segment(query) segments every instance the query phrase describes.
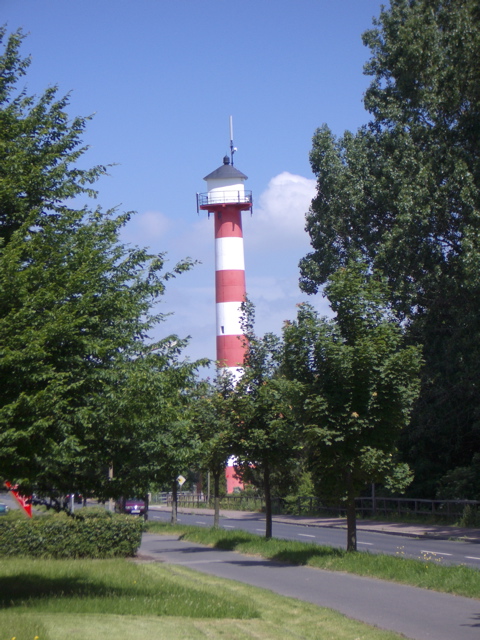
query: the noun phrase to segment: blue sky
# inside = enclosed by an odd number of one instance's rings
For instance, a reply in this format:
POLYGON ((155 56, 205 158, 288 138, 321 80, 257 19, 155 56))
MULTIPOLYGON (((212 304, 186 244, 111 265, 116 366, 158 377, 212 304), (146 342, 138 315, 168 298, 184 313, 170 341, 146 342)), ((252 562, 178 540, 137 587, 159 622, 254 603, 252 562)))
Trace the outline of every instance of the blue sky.
POLYGON ((101 207, 137 211, 123 234, 123 241, 150 247, 155 252, 167 252, 171 265, 186 255, 202 262, 190 272, 170 282, 160 310, 175 313, 158 329, 157 337, 173 332, 192 337, 187 356, 215 358, 214 249, 212 221, 196 214, 195 194, 206 190, 203 177, 218 167, 229 148, 229 115, 233 116, 236 167, 249 177, 245 188, 253 190, 254 212, 244 218, 247 292, 256 306, 257 332, 280 331, 283 320, 295 318, 297 303, 307 299, 325 314, 328 308, 321 296, 309 298, 298 290, 298 260, 309 251, 309 239, 304 230, 304 216, 316 188, 308 159, 313 131, 325 121, 336 134, 355 129, 369 119, 361 100, 370 79, 361 72, 370 52, 362 45, 361 34, 372 25, 372 18, 380 13, 381 0, 110 0, 0 0, 0 21, 11 31, 21 27, 28 35, 21 51, 33 60, 23 84, 29 94, 40 94, 47 86, 58 85, 60 95, 71 92, 69 113, 73 116, 95 114, 83 137, 90 148, 82 161, 85 166, 116 163, 98 185, 101 207))

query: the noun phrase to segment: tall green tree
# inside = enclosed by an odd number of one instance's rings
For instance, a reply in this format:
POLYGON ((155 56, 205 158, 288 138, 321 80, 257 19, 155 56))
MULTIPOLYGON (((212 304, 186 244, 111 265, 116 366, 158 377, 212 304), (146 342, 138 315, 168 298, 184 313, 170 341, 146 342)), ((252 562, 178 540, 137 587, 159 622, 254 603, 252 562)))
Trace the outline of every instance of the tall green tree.
POLYGON ((111 404, 108 408, 111 418, 104 426, 101 438, 96 439, 98 460, 109 460, 113 471, 113 478, 103 485, 103 493, 98 497, 107 498, 112 495, 133 496, 143 496, 154 487, 170 484, 194 464, 198 455, 199 438, 191 414, 192 400, 191 396, 197 385, 196 372, 203 361, 186 362, 180 358, 182 342, 169 337, 157 343, 155 351, 124 361, 115 373, 116 380, 121 382, 122 393, 110 396, 111 404))
POLYGON ((389 308, 384 281, 368 274, 364 264, 352 262, 331 277, 324 289, 335 315, 333 319, 319 318, 311 305, 301 305, 296 322, 286 324, 284 328, 284 369, 288 376, 301 382, 304 390, 304 401, 301 413, 305 428, 309 464, 318 495, 328 502, 344 502, 347 515, 347 550, 357 550, 355 500, 368 483, 381 482, 394 490, 403 490, 412 479, 407 465, 397 462, 395 446, 401 431, 408 424, 410 413, 419 388, 420 350, 413 346, 404 346, 402 328, 389 308))
POLYGON ((242 327, 247 345, 243 373, 235 388, 234 406, 237 417, 234 451, 237 457, 237 472, 248 479, 251 469, 261 475, 266 509, 266 538, 272 538, 272 482, 275 472, 289 476, 289 468, 293 466, 301 453, 302 442, 294 408, 299 386, 296 381, 290 380, 280 373, 282 350, 281 340, 271 332, 261 337, 257 336, 254 331, 254 307, 248 299, 243 305, 244 314, 242 327))
POLYGON ((76 163, 88 149, 82 143, 81 138, 89 118, 76 117, 71 120, 68 115, 68 96, 58 97, 56 86, 49 87, 40 97, 28 96, 24 89, 19 88, 20 80, 27 74, 30 58, 21 58, 20 49, 25 36, 19 31, 8 35, 4 26, 0 31, 0 111, 0 238, 7 243, 15 231, 34 216, 38 228, 59 218, 65 208, 64 203, 79 196, 96 197, 97 193, 92 186, 99 177, 106 174, 106 167, 100 165, 89 169, 81 169, 76 163))
MULTIPOLYGON (((120 451, 138 458, 145 432, 145 410, 159 409, 160 400, 152 401, 143 385, 144 408, 136 415, 132 409, 120 416, 117 409, 139 384, 141 374, 146 375, 169 396, 177 397, 185 379, 173 350, 149 341, 149 334, 163 316, 155 311, 154 304, 163 295, 166 280, 191 266, 188 260, 166 272, 164 255, 151 255, 144 249, 127 247, 119 242, 119 234, 131 215, 75 204, 77 199, 97 196, 91 186, 105 171, 105 166, 83 171, 76 164, 86 150, 80 139, 87 120, 80 118, 68 119, 68 98, 57 98, 55 87, 34 99, 17 88, 30 63, 19 55, 23 37, 19 32, 8 36, 3 28, 0 32, 3 52, 0 56, 0 379, 0 477, 19 484, 21 491, 60 496, 78 489, 107 496, 116 484, 107 486, 109 465, 129 467, 117 459, 120 451)), ((146 480, 130 468, 129 476, 144 487, 146 480)))
POLYGON ((371 116, 370 122, 355 133, 347 132, 338 139, 325 124, 315 134, 310 158, 312 168, 318 179, 318 189, 306 221, 313 249, 301 262, 301 286, 306 292, 316 292, 338 268, 359 252, 370 268, 381 270, 388 279, 392 302, 407 324, 409 341, 423 344, 425 361, 420 400, 402 442, 402 451, 416 469, 416 491, 432 497, 444 472, 471 464, 473 454, 480 449, 480 413, 478 381, 480 377, 480 317, 478 313, 480 258, 480 86, 478 68, 480 49, 480 9, 477 0, 393 0, 362 38, 372 53, 364 71, 374 79, 365 95, 365 105, 371 116))
POLYGON ((205 381, 200 385, 200 394, 194 403, 193 407, 195 415, 195 430, 200 440, 199 455, 199 467, 211 474, 213 482, 214 527, 218 527, 220 520, 220 495, 221 479, 224 474, 228 460, 232 456, 237 424, 237 414, 234 407, 234 386, 233 381, 229 376, 220 374, 212 383, 205 381))

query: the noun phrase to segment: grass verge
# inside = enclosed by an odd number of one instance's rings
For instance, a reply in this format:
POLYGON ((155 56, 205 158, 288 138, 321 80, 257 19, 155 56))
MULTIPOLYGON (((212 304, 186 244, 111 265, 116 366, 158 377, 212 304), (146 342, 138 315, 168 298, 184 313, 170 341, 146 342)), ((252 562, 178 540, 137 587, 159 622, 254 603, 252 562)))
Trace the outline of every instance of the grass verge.
POLYGON ((393 556, 364 552, 348 553, 342 549, 315 545, 311 543, 283 540, 274 538, 267 540, 261 536, 238 530, 227 530, 154 522, 148 522, 148 531, 153 533, 178 534, 184 539, 202 544, 298 565, 304 565, 334 571, 342 571, 359 575, 392 581, 442 592, 474 598, 480 598, 480 571, 463 565, 449 566, 441 565, 439 560, 429 556, 425 556, 419 560, 403 558, 401 548, 397 556, 393 556))
POLYGON ((294 640, 300 637, 309 640, 327 639, 332 640, 400 640, 401 636, 392 632, 380 630, 347 618, 336 612, 235 582, 197 573, 181 566, 171 566, 158 563, 138 563, 127 560, 48 560, 20 558, 6 558, 0 565, 0 630, 0 640, 110 640, 136 640, 144 638, 151 640, 216 640, 237 637, 247 640, 294 640))

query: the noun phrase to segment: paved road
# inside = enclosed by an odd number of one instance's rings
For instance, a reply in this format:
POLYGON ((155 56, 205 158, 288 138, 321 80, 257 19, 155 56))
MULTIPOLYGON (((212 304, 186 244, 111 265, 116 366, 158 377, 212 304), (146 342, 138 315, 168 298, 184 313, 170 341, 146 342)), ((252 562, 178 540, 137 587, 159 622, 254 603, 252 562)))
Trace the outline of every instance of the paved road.
MULTIPOLYGON (((480 531, 449 527, 410 525, 372 521, 358 520, 358 550, 373 553, 382 553, 420 559, 429 558, 443 564, 464 564, 480 570, 480 531)), ((278 538, 289 539, 342 548, 346 547, 345 520, 340 518, 315 518, 284 516, 274 516, 273 535, 278 538)), ((258 534, 265 534, 265 515, 252 512, 234 512, 222 511, 220 526, 226 529, 242 529, 258 534)), ((182 509, 178 516, 179 522, 204 526, 213 526, 213 517, 210 509, 182 509)), ((149 512, 149 519, 169 521, 171 516, 169 509, 152 506, 149 512)))
POLYGON ((144 534, 139 554, 160 561, 187 566, 198 571, 224 578, 232 579, 337 610, 348 616, 379 627, 399 632, 414 640, 480 640, 480 601, 352 575, 309 568, 290 566, 266 560, 211 548, 185 541, 179 541, 177 537, 151 534, 144 534))

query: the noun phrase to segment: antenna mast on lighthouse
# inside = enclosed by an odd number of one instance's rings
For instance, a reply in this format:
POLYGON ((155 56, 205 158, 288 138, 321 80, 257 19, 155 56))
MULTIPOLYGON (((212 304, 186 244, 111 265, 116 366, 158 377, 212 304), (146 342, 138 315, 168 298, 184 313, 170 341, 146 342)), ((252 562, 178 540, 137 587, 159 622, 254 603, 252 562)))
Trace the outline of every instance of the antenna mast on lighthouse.
POLYGON ((238 150, 233 146, 233 118, 231 115, 229 120, 230 128, 230 159, 232 167, 234 163, 233 158, 234 153, 238 150))
POLYGON ((207 182, 207 192, 197 194, 198 209, 213 214, 215 223, 215 272, 217 365, 218 369, 227 371, 237 380, 241 375, 244 362, 245 344, 241 327, 241 306, 246 296, 244 252, 241 212, 252 210, 252 191, 246 191, 244 185, 248 177, 233 166, 233 155, 237 149, 233 145, 233 123, 230 115, 230 158, 225 155, 222 165, 203 179, 207 182))

